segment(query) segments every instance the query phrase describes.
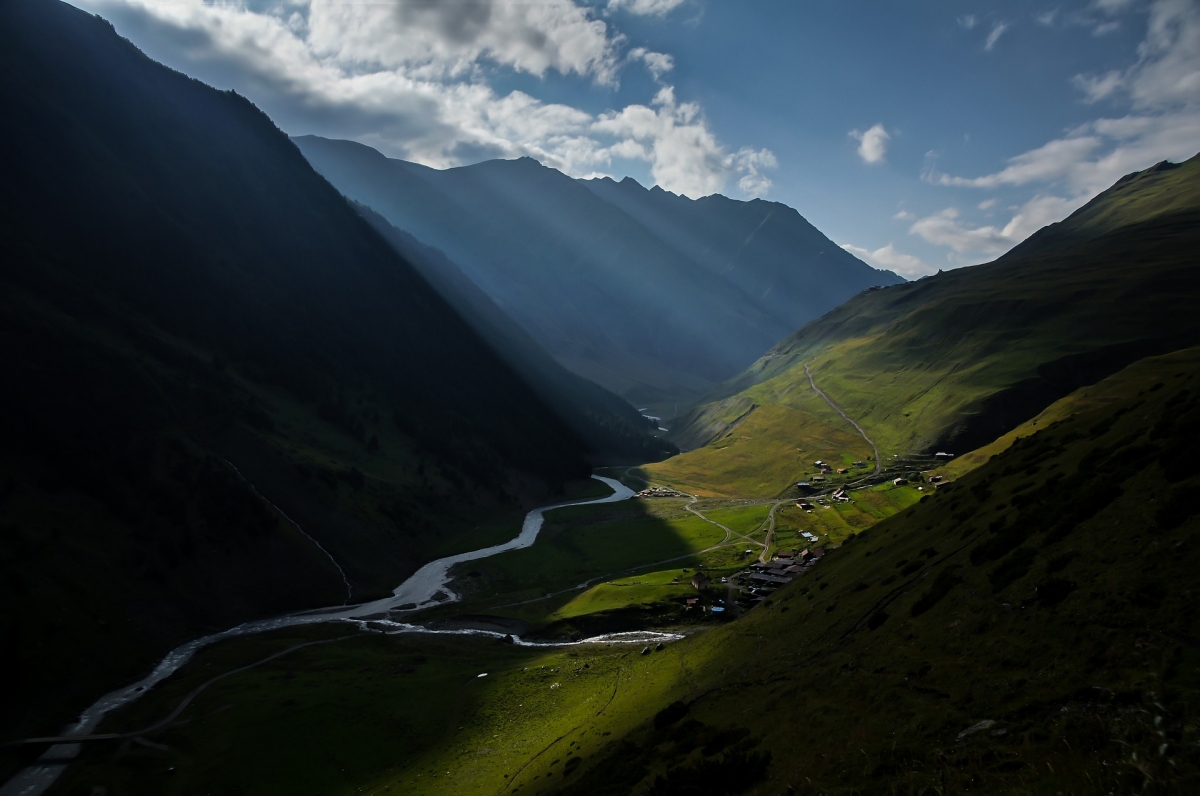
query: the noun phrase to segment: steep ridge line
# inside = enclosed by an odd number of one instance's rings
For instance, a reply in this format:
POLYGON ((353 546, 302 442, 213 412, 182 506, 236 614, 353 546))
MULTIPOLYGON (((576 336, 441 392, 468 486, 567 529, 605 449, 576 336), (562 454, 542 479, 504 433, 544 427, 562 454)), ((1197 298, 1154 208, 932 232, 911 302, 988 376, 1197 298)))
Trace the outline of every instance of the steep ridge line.
POLYGON ((854 427, 868 444, 873 448, 875 463, 873 476, 879 476, 882 470, 879 451, 876 445, 859 424, 848 416, 841 407, 816 385, 808 363, 806 361, 804 368, 813 390, 840 416, 854 427))

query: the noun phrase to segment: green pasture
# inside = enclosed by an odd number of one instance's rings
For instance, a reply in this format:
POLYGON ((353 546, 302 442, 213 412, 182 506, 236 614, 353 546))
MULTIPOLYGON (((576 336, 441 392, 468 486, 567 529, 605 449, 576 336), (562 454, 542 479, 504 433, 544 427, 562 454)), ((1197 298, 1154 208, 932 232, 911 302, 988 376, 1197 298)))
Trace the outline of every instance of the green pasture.
POLYGON ((680 681, 679 658, 661 653, 639 656, 640 645, 586 645, 564 648, 527 648, 474 637, 359 633, 353 626, 331 625, 295 629, 229 642, 202 652, 178 674, 131 707, 104 722, 103 731, 125 731, 153 724, 213 674, 235 669, 300 643, 352 634, 352 638, 305 648, 213 684, 192 703, 172 728, 146 736, 146 744, 105 743, 90 747, 54 790, 58 795, 101 792, 153 796, 205 794, 321 795, 380 794, 482 794, 542 792, 556 787, 642 721, 642 711, 663 708, 680 681))
POLYGON ((691 585, 690 580, 695 570, 691 568, 674 569, 635 575, 598 584, 573 596, 565 603, 548 615, 549 620, 566 619, 606 611, 616 610, 633 606, 650 607, 670 601, 676 601, 696 595, 696 591, 691 585))
POLYGON ((851 502, 845 503, 827 501, 824 505, 811 501, 814 508, 810 511, 799 508, 791 501, 780 506, 776 513, 776 529, 773 548, 777 550, 809 547, 815 544, 800 536, 800 532, 805 531, 819 535, 820 539, 816 546, 838 545, 850 536, 863 532, 880 521, 895 514, 920 500, 932 487, 925 486, 925 493, 910 485, 896 487, 889 482, 865 489, 850 491, 851 502))
POLYGON ((750 505, 722 507, 718 505, 710 508, 704 504, 699 503, 695 506, 707 517, 741 534, 750 535, 761 530, 765 531, 771 507, 770 503, 759 503, 750 505))
POLYGON ((726 532, 683 509, 685 501, 656 499, 558 509, 547 513, 545 525, 535 544, 528 548, 506 552, 466 566, 478 576, 458 579, 466 591, 464 610, 491 607, 546 596, 590 581, 617 576, 628 570, 650 567, 656 563, 677 560, 685 563, 701 551, 722 542, 726 532))
MULTIPOLYGON (((649 478, 701 496, 770 498, 779 495, 792 484, 810 475, 815 460, 841 461, 866 460, 872 453, 870 448, 852 427, 835 414, 821 398, 813 393, 805 380, 803 385, 779 385, 787 404, 777 402, 775 398, 753 398, 758 407, 751 411, 740 403, 724 411, 730 416, 713 418, 714 423, 729 422, 748 411, 732 430, 709 444, 660 462, 646 465, 639 469, 649 478)), ((718 405, 711 410, 719 414, 724 410, 718 405)))

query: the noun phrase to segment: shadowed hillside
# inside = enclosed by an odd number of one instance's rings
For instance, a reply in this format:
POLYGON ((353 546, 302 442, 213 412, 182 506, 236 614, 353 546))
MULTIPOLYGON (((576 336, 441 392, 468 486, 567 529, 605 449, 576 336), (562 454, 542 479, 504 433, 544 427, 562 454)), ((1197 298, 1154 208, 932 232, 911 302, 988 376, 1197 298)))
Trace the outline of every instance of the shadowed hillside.
POLYGON ((523 504, 543 500, 590 471, 588 447, 307 162, 291 142, 251 103, 153 63, 103 21, 55 1, 15 0, 0 8, 0 100, 15 123, 2 125, 0 142, 11 160, 0 175, 0 353, 7 372, 0 407, 0 555, 5 677, 12 688, 0 718, 6 736, 56 726, 97 695, 185 638, 264 614, 353 600, 388 591, 424 560, 513 532, 523 504))
POLYGON ((357 211, 415 267, 491 347, 523 377, 594 453, 597 463, 626 464, 660 460, 679 451, 674 445, 661 437, 657 424, 636 411, 630 404, 596 384, 567 370, 557 362, 518 324, 501 309, 440 251, 424 245, 408 234, 396 228, 366 205, 356 204, 357 211))

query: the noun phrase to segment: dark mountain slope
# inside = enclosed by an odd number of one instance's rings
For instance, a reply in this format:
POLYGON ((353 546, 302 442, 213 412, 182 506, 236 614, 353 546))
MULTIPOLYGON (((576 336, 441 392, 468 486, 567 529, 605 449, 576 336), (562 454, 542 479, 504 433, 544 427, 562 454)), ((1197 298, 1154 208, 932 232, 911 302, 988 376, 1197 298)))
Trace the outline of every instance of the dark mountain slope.
MULTIPOLYGON (((702 262, 658 235, 634 214, 604 199, 587 185, 530 160, 496 161, 440 171, 389 159, 359 144, 307 136, 295 139, 312 164, 346 195, 375 209, 394 225, 446 253, 464 272, 565 366, 638 403, 688 399, 742 367, 795 326, 795 314, 775 312, 779 306, 806 305, 793 291, 794 280, 779 278, 780 264, 749 258, 734 271, 702 262), (763 295, 772 286, 781 296, 763 295)), ((895 282, 897 278, 859 265, 854 273, 845 274, 834 264, 820 278, 844 282, 838 300, 872 284, 895 282)), ((745 222, 727 222, 740 232, 745 222)), ((728 203, 740 213, 744 203, 728 203)))
POLYGON ((649 421, 625 401, 601 387, 567 370, 550 356, 527 331, 508 316, 443 253, 419 242, 412 236, 396 228, 367 206, 358 204, 357 211, 411 263, 475 330, 486 341, 533 387, 603 462, 614 464, 653 462, 678 452, 673 444, 660 437, 656 423, 649 421))
POLYGON ((7 366, 0 398, 0 597, 7 606, 0 624, 6 680, 12 689, 0 716, 5 736, 54 727, 102 689, 143 668, 166 648, 200 632, 268 613, 378 595, 435 554, 474 546, 468 527, 491 538, 520 517, 519 500, 541 500, 590 470, 585 446, 402 257, 362 219, 258 109, 236 94, 219 92, 149 60, 102 20, 55 1, 17 0, 0 5, 0 102, 7 111, 0 142, 9 159, 0 176, 0 359, 7 366), (263 502, 260 493, 284 510, 299 528, 263 502))
MULTIPOLYGON (((962 453, 986 444, 1076 388, 1093 383, 1135 360, 1200 342, 1200 319, 1193 310, 1200 302, 1200 199, 1194 187, 1200 179, 1200 157, 1174 167, 1134 175, 1058 226, 1077 241, 979 266, 942 273, 913 283, 861 294, 784 340, 740 376, 724 384, 672 431, 681 446, 701 449, 653 468, 663 478, 705 465, 715 482, 732 482, 726 461, 760 469, 774 463, 787 472, 772 487, 777 490, 805 473, 804 463, 838 451, 812 449, 786 463, 777 462, 766 446, 797 435, 776 413, 757 411, 738 426, 734 448, 715 452, 703 446, 722 437, 753 406, 801 410, 814 400, 804 368, 807 362, 817 383, 865 428, 887 458, 916 451, 962 453), (1134 196, 1141 207, 1163 206, 1165 212, 1129 212, 1134 196)), ((830 412, 829 420, 840 428, 843 422, 830 412)))

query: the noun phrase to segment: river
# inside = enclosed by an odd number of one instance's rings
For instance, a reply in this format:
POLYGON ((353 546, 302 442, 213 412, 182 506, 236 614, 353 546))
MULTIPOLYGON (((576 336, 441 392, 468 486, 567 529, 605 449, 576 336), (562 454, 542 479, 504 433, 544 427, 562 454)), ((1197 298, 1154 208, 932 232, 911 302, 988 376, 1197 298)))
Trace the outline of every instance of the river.
MULTIPOLYGON (((391 597, 354 606, 341 606, 297 613, 271 619, 250 622, 185 643, 168 653, 144 679, 105 695, 80 714, 79 720, 63 729, 63 736, 84 736, 93 733, 105 715, 137 699, 186 664, 198 650, 214 643, 248 635, 301 625, 338 621, 358 624, 364 628, 369 620, 375 628, 388 628, 384 632, 469 635, 500 637, 504 634, 478 630, 434 630, 400 621, 402 615, 436 603, 444 603, 461 599, 449 587, 450 571, 455 565, 530 546, 534 543, 543 525, 545 512, 562 507, 619 502, 633 497, 635 493, 614 479, 592 475, 614 490, 613 494, 600 499, 566 502, 533 509, 525 515, 520 535, 505 543, 442 558, 426 564, 396 588, 391 597), (446 599, 434 599, 441 591, 446 599)), ((37 796, 49 788, 80 750, 80 744, 63 743, 53 746, 34 763, 21 771, 0 788, 0 796, 37 796)), ((678 640, 679 635, 653 632, 613 633, 572 642, 530 642, 518 638, 513 640, 519 645, 553 647, 593 643, 637 643, 678 640)))

